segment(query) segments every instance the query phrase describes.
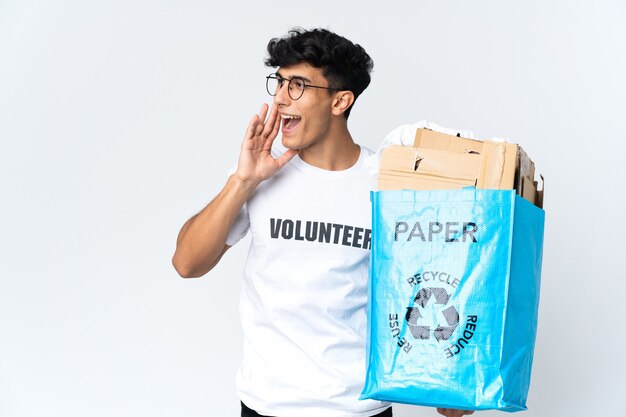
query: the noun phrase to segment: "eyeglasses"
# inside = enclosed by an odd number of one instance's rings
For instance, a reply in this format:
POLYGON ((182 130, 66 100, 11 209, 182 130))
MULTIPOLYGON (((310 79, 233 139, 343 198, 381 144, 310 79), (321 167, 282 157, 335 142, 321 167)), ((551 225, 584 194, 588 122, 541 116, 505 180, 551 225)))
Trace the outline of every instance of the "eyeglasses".
POLYGON ((293 77, 290 79, 283 78, 275 73, 266 76, 266 88, 269 95, 276 96, 287 80, 288 83, 288 95, 293 100, 297 100, 301 98, 307 88, 315 88, 331 90, 340 91, 341 89, 311 85, 306 83, 305 80, 299 77, 293 77))

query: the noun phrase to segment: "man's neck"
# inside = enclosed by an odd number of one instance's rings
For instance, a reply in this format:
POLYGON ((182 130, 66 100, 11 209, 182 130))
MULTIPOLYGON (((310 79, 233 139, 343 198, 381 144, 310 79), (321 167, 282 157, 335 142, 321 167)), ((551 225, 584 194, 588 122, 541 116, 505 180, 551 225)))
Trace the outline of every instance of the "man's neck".
POLYGON ((310 165, 323 169, 333 171, 338 171, 345 170, 353 166, 358 161, 360 154, 360 148, 353 140, 347 128, 346 124, 335 129, 331 129, 325 139, 313 145, 299 151, 299 156, 302 160, 310 165))

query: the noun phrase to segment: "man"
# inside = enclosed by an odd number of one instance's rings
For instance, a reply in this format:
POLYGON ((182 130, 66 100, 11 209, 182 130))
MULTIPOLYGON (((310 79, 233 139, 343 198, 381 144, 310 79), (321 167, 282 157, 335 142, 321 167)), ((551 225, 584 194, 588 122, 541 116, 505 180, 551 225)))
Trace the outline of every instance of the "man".
MULTIPOLYGON (((366 313, 368 268, 371 233, 369 191, 374 188, 375 178, 365 166, 365 160, 372 152, 356 144, 346 125, 353 103, 369 84, 373 62, 363 48, 327 30, 315 29, 310 31, 293 30, 284 38, 270 40, 266 65, 279 69, 266 80, 267 90, 275 99, 270 110, 266 104, 250 121, 242 145, 237 167, 218 196, 199 213, 186 222, 179 234, 173 264, 182 277, 199 277, 211 270, 229 248, 250 231, 252 242, 244 274, 241 297, 241 316, 244 339, 244 359, 237 376, 238 393, 242 401, 242 416, 291 416, 340 417, 391 416, 390 404, 371 400, 358 401, 365 373, 366 313), (273 154, 272 146, 281 129, 284 153, 273 154)), ((446 415, 463 415, 456 411, 439 410, 446 415)))

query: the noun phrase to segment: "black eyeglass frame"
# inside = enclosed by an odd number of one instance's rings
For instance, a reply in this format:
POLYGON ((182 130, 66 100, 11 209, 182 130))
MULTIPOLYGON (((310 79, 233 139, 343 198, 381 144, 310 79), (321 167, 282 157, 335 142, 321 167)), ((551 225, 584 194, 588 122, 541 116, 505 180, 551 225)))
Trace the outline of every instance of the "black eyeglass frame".
POLYGON ((307 83, 303 78, 299 77, 285 78, 281 77, 276 72, 266 76, 266 90, 269 95, 273 97, 277 95, 279 90, 283 87, 285 81, 289 82, 288 83, 287 91, 290 98, 295 101, 301 98, 307 88, 312 88, 325 89, 335 91, 341 91, 341 88, 337 88, 318 86, 312 85, 307 83), (296 80, 301 81, 304 87, 301 91, 299 96, 296 98, 293 97, 290 92, 289 86, 292 80, 296 80), (269 81, 271 79, 276 79, 279 83, 278 87, 274 93, 270 92, 269 81))

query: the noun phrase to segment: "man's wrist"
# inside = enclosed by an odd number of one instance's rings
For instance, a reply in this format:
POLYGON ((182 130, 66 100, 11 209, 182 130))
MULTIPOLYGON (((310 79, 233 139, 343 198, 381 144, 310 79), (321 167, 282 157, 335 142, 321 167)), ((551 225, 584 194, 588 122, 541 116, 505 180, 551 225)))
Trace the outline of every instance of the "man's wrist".
POLYGON ((238 173, 234 173, 229 179, 235 189, 236 190, 244 193, 247 197, 251 196, 261 181, 253 180, 255 179, 245 178, 241 177, 238 173))

